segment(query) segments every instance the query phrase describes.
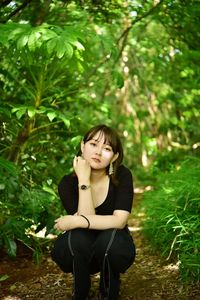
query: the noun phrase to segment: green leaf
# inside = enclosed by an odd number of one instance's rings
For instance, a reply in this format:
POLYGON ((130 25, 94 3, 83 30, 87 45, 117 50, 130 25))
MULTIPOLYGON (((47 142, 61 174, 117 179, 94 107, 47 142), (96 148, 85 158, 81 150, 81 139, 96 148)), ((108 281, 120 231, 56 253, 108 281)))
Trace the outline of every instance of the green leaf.
POLYGON ((3 275, 1 276, 0 277, 0 282, 4 281, 10 277, 7 275, 3 275))
POLYGON ((65 53, 69 59, 73 56, 73 49, 71 45, 66 41, 64 41, 65 51, 65 53))
POLYGON ((69 129, 70 124, 70 120, 68 119, 64 116, 60 116, 60 118, 69 129))
POLYGON ((33 30, 28 39, 28 47, 30 51, 34 51, 36 48, 41 46, 41 40, 39 43, 39 39, 41 35, 40 32, 38 32, 34 30, 33 30))
POLYGON ((20 38, 19 39, 17 42, 17 47, 18 49, 22 49, 28 42, 29 36, 27 35, 25 35, 20 38))
POLYGON ((16 114, 17 118, 17 119, 21 119, 21 118, 26 112, 27 108, 22 108, 18 110, 16 114))
POLYGON ((44 28, 42 27, 45 25, 40 25, 42 26, 38 27, 38 31, 41 35, 41 37, 42 41, 46 41, 57 38, 58 36, 52 29, 44 28))
POLYGON ((15 241, 11 238, 7 236, 4 236, 4 240, 6 248, 6 250, 9 256, 14 257, 16 257, 16 252, 17 246, 15 241))
POLYGON ((53 52, 55 49, 57 43, 56 39, 52 39, 48 41, 46 45, 47 49, 47 51, 49 54, 53 53, 53 52))
POLYGON ((84 44, 82 44, 78 41, 73 42, 71 44, 75 46, 76 46, 77 49, 81 51, 84 51, 85 49, 86 48, 82 45, 84 44))
POLYGON ((65 51, 65 47, 63 42, 60 38, 58 39, 57 40, 56 51, 56 55, 59 59, 63 57, 66 50, 65 51))
POLYGON ((52 111, 53 112, 49 112, 48 111, 47 116, 51 122, 52 122, 55 117, 56 119, 57 114, 56 113, 52 111))
POLYGON ((36 109, 33 107, 29 107, 28 110, 28 115, 30 118, 34 117, 36 113, 36 109))
POLYGON ((18 41, 16 40, 20 39, 18 38, 29 31, 31 27, 29 26, 31 25, 23 24, 19 24, 15 23, 15 27, 16 26, 14 30, 11 29, 10 32, 8 36, 8 40, 18 41))
POLYGON ((57 197, 57 196, 53 189, 44 184, 43 186, 43 190, 46 192, 47 192, 52 195, 56 197, 57 197))

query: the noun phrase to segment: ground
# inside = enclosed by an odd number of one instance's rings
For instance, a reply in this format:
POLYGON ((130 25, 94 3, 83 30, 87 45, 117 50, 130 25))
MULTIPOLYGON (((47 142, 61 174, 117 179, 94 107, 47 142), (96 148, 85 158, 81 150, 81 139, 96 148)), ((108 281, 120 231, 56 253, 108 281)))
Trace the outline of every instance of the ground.
MULTIPOLYGON (((190 286, 184 286, 180 280, 177 265, 170 263, 159 256, 152 253, 141 232, 140 223, 142 217, 138 216, 129 220, 129 227, 134 238, 137 250, 136 260, 126 273, 121 275, 121 283, 120 300, 174 300, 200 300, 200 285, 190 286)), ((40 265, 35 265, 33 261, 32 256, 29 250, 23 247, 19 247, 17 259, 13 261, 8 258, 3 252, 0 259, 0 275, 6 275, 10 276, 7 280, 0 282, 0 300, 25 300, 23 299, 37 300, 41 299, 46 300, 67 300, 71 299, 72 277, 61 272, 51 259, 48 253, 45 254, 40 265)), ((92 277, 91 300, 97 299, 98 285, 98 274, 92 277)))

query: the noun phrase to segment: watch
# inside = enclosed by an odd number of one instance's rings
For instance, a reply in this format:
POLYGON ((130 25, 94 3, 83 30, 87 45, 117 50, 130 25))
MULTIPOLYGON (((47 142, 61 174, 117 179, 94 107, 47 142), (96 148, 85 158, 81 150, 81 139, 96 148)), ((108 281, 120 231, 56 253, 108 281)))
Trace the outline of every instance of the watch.
POLYGON ((79 188, 82 190, 86 190, 90 188, 90 185, 86 185, 82 184, 83 185, 79 185, 79 188))

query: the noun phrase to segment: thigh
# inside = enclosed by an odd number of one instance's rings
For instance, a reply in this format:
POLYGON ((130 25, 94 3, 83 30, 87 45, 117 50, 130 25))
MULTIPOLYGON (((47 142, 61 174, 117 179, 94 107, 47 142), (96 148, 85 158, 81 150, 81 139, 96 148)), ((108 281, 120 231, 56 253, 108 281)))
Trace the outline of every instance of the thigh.
POLYGON ((107 256, 110 264, 113 269, 117 272, 122 273, 126 271, 134 261, 135 257, 135 246, 132 238, 128 230, 112 229, 108 229, 110 230, 105 230, 100 233, 96 240, 94 245, 95 247, 95 256, 99 261, 103 262, 105 256, 107 256))
POLYGON ((54 243, 54 245, 51 252, 52 259, 56 262, 63 271, 67 273, 70 272, 72 272, 73 266, 73 257, 70 250, 69 245, 69 232, 65 232, 59 236, 58 237, 54 243))
POLYGON ((115 237, 109 251, 109 260, 111 264, 115 270, 121 272, 119 273, 124 273, 133 263, 135 259, 136 253, 135 245, 133 239, 128 230, 117 230, 115 237))
POLYGON ((83 260, 89 263, 92 259, 93 254, 92 247, 96 237, 95 231, 84 229, 80 229, 79 228, 69 231, 67 231, 58 237, 54 244, 51 254, 53 259, 59 266, 64 272, 72 272, 73 268, 73 264, 74 260, 79 263, 83 260))
POLYGON ((78 229, 71 230, 69 242, 73 255, 79 254, 84 255, 91 255, 92 249, 93 244, 96 238, 96 232, 92 230, 84 229, 76 228, 78 229))

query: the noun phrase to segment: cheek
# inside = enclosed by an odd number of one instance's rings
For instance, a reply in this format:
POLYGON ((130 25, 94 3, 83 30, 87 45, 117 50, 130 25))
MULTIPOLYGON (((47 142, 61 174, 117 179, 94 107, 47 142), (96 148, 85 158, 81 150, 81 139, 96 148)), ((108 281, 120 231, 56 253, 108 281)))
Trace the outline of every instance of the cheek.
POLYGON ((90 156, 91 152, 91 150, 89 147, 88 148, 86 144, 85 147, 83 149, 82 153, 85 158, 88 158, 86 157, 90 156))
POLYGON ((104 151, 103 154, 103 156, 105 159, 110 161, 113 157, 113 153, 106 151, 104 151))

